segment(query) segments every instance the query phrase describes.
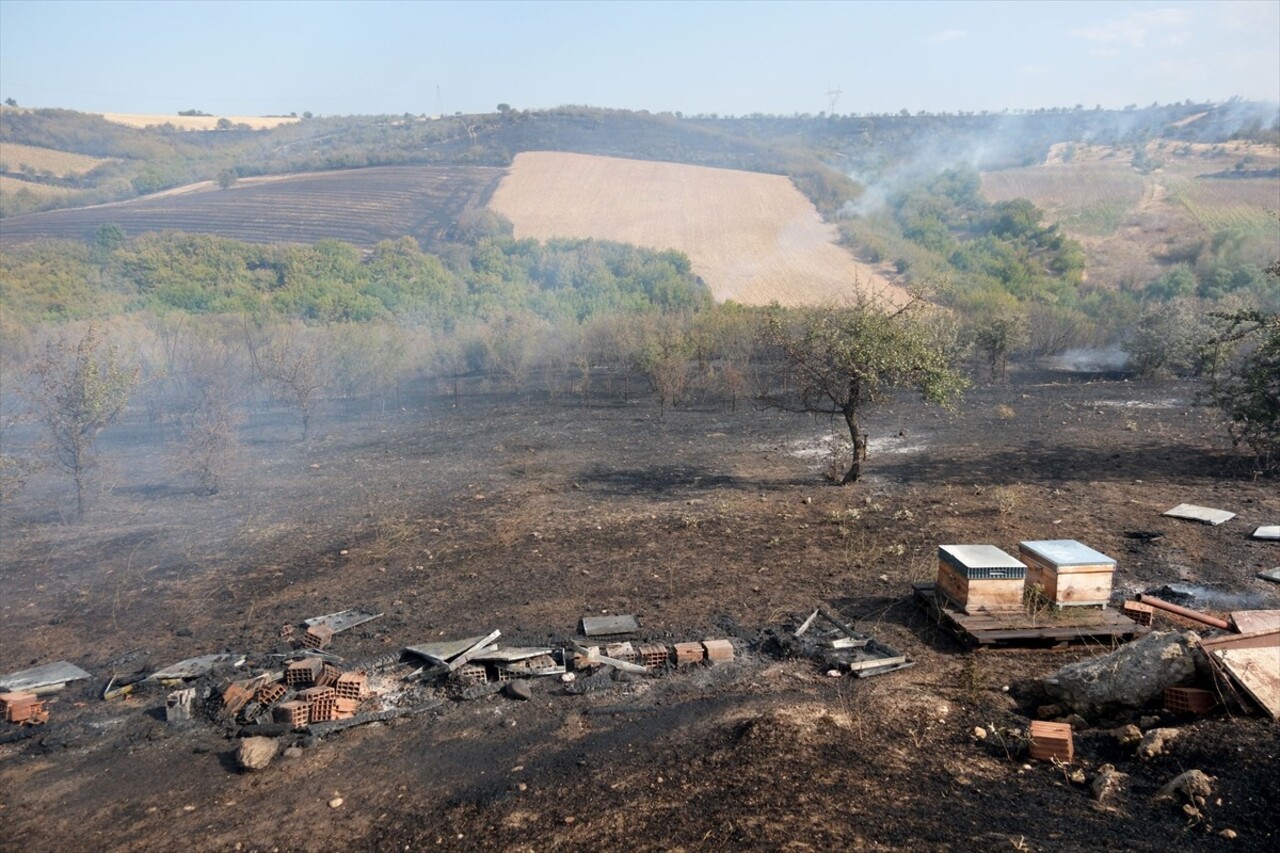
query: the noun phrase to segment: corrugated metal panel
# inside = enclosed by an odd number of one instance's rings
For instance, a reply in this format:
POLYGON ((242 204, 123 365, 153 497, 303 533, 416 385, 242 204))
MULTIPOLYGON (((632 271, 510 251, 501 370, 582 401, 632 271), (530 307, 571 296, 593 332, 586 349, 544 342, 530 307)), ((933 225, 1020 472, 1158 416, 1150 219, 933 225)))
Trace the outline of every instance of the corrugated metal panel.
POLYGON ((1020 547, 1044 560, 1052 565, 1061 567, 1103 565, 1115 566, 1115 560, 1075 540, 1038 540, 1021 542, 1020 547))

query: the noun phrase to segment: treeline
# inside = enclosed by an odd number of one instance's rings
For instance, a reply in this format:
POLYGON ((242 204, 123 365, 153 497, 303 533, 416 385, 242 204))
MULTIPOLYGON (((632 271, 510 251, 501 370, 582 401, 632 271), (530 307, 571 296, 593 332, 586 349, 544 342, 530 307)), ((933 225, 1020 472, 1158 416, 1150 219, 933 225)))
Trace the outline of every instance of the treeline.
POLYGON ((1084 277, 1086 259, 1082 246, 1052 225, 1043 225, 1043 212, 1026 199, 989 203, 980 193, 980 176, 973 170, 951 169, 891 193, 882 207, 863 216, 852 212, 838 223, 843 238, 857 253, 875 262, 891 262, 909 284, 966 317, 972 338, 998 375, 1012 355, 1043 356, 1083 347, 1129 348, 1139 330, 1165 312, 1165 304, 1174 299, 1194 299, 1203 312, 1251 309, 1280 312, 1280 284, 1250 250, 1247 234, 1228 227, 1186 248, 1170 270, 1149 281, 1135 281, 1122 288, 1091 287, 1084 277))
POLYGON ((598 312, 666 312, 698 309, 710 303, 709 291, 692 275, 688 258, 676 251, 657 251, 595 240, 515 240, 509 223, 487 212, 466 217, 439 254, 425 254, 411 237, 382 243, 366 254, 352 244, 326 240, 313 245, 265 245, 181 232, 151 233, 129 239, 117 225, 102 225, 93 244, 40 241, 0 254, 0 308, 10 326, 147 310, 156 312, 179 311, 194 315, 237 313, 323 323, 381 321, 449 326, 467 318, 485 318, 508 311, 526 311, 539 318, 581 320, 598 312))

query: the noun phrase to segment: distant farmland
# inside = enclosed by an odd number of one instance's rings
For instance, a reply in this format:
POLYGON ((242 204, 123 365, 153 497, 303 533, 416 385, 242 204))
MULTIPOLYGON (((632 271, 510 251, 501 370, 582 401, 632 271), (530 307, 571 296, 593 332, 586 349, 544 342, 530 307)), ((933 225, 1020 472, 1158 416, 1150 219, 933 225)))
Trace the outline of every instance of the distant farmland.
POLYGON ((225 118, 234 125, 245 125, 255 130, 269 129, 282 125, 298 122, 298 117, 275 116, 269 117, 235 116, 185 116, 162 114, 139 114, 105 113, 101 115, 107 121, 136 128, 143 128, 168 124, 180 130, 215 130, 219 120, 225 118))
POLYGON ((675 248, 690 256, 694 272, 704 280, 717 300, 732 300, 747 304, 816 304, 853 297, 859 287, 900 300, 906 295, 834 243, 835 233, 787 177, 726 169, 555 152, 520 153, 492 197, 489 207, 512 220, 517 238, 591 238, 624 242, 657 249, 675 248))
POLYGON ((501 169, 482 167, 405 167, 383 167, 246 180, 226 190, 206 183, 119 203, 33 214, 0 220, 0 244, 7 245, 43 238, 90 240, 101 224, 116 223, 130 236, 152 231, 174 230, 213 234, 246 241, 312 243, 324 239, 337 239, 365 246, 409 235, 429 246, 438 241, 466 210, 482 206, 503 173, 501 169))
POLYGON ((38 172, 47 172, 57 178, 86 173, 109 160, 41 147, 6 142, 0 144, 0 163, 4 164, 11 173, 21 172, 26 166, 38 172))

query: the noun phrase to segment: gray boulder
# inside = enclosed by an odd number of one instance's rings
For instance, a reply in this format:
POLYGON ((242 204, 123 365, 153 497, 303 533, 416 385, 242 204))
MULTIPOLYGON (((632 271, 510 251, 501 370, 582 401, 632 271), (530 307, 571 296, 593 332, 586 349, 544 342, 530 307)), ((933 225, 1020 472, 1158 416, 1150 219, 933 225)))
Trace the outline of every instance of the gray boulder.
POLYGON ((1140 708, 1163 693, 1164 688, 1190 682, 1196 674, 1196 652, 1200 639, 1193 631, 1183 633, 1153 632, 1104 656, 1069 664, 1044 680, 1045 690, 1060 703, 1081 714, 1090 715, 1128 708, 1140 708))

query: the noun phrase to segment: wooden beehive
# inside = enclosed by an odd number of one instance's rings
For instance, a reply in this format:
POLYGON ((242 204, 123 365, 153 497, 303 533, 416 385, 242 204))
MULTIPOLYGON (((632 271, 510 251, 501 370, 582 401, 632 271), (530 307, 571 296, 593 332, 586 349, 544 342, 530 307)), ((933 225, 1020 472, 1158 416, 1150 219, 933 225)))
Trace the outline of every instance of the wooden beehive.
POLYGON ((1071 606, 1105 606, 1110 598, 1116 561, 1074 540, 1022 541, 1019 545, 1020 555, 1027 567, 1026 582, 1029 586, 1038 586, 1047 600, 1060 607, 1071 606))
POLYGON ((1022 611, 1026 578, 1026 565, 992 545, 944 545, 939 547, 939 565, 936 590, 967 613, 1022 611))

